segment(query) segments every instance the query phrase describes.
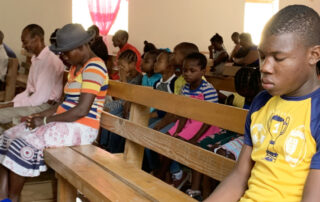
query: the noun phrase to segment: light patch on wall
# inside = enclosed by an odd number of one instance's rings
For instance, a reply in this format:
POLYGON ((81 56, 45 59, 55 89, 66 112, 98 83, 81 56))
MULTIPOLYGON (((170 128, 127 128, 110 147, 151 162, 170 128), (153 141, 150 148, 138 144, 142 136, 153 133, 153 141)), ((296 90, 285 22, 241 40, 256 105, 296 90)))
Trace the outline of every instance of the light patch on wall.
MULTIPOLYGON (((82 24, 85 29, 89 27, 93 24, 90 15, 88 7, 87 0, 72 0, 72 22, 82 24)), ((113 35, 116 31, 120 29, 128 31, 128 0, 121 0, 120 7, 118 14, 115 21, 110 30, 108 35, 113 35)))
POLYGON ((251 34, 252 38, 254 44, 258 44, 260 43, 261 35, 263 29, 268 20, 279 10, 279 0, 267 1, 251 0, 247 0, 245 4, 244 25, 244 32, 247 32, 251 34))

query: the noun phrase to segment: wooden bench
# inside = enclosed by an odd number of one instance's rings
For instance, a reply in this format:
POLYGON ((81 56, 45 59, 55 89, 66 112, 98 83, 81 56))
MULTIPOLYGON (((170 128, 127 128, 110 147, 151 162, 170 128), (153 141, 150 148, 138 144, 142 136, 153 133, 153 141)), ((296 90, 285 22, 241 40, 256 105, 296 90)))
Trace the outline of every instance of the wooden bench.
POLYGON ((144 148, 149 148, 217 180, 221 180, 229 174, 234 166, 234 161, 183 141, 164 134, 147 127, 149 116, 149 106, 181 116, 194 119, 239 133, 243 133, 247 111, 242 109, 224 105, 205 102, 198 100, 170 94, 145 87, 110 81, 108 95, 132 102, 129 121, 104 112, 102 113, 101 126, 126 138, 125 150, 123 154, 111 154, 93 145, 46 149, 44 153, 46 162, 56 173, 58 180, 58 201, 74 201, 77 189, 92 201, 195 201, 180 191, 141 170, 144 148))
POLYGON ((234 82, 234 77, 232 76, 216 75, 211 72, 207 72, 205 75, 206 80, 212 84, 216 90, 220 91, 221 90, 232 92, 236 92, 234 82))
POLYGON ((221 90, 232 92, 236 92, 234 84, 234 77, 236 73, 241 67, 239 66, 232 66, 232 64, 228 63, 226 63, 226 64, 221 75, 218 75, 211 72, 210 71, 211 66, 207 66, 206 71, 205 77, 207 80, 209 82, 214 86, 216 90, 220 91, 221 90))

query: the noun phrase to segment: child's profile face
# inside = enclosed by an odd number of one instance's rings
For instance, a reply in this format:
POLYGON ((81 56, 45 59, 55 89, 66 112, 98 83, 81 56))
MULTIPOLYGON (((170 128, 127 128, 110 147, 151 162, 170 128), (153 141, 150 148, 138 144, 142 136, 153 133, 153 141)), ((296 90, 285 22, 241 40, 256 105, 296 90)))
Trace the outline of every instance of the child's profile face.
POLYGON ((201 67, 199 66, 197 61, 193 60, 185 60, 183 64, 182 72, 183 76, 187 83, 192 84, 198 82, 202 80, 202 76, 204 76, 205 70, 206 69, 201 69, 201 67))
POLYGON ((268 91, 272 95, 302 96, 309 92, 310 88, 310 84, 308 82, 312 77, 312 71, 314 71, 309 62, 310 58, 310 54, 309 48, 305 47, 303 41, 295 33, 285 33, 283 34, 264 36, 259 47, 260 61, 260 66, 262 87, 268 91))
POLYGON ((182 66, 183 62, 183 61, 185 57, 182 51, 178 49, 175 49, 174 52, 174 57, 175 65, 182 66))
POLYGON ((153 56, 151 54, 147 53, 144 56, 143 60, 142 61, 141 66, 142 72, 149 73, 153 72, 154 68, 155 61, 153 56))
POLYGON ((167 53, 161 53, 157 58, 157 59, 154 65, 154 72, 157 73, 162 73, 166 70, 169 65, 169 57, 167 53))
POLYGON ((129 62, 125 60, 118 60, 118 66, 120 70, 122 70, 123 73, 124 71, 125 77, 129 78, 132 73, 132 72, 136 71, 135 63, 133 62, 129 62))

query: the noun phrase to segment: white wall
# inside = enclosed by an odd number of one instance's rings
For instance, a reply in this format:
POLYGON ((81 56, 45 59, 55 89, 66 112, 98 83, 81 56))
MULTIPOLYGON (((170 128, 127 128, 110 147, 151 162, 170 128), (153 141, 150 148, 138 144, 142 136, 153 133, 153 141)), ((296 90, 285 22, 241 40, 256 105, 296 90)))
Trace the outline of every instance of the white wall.
POLYGON ((209 39, 217 32, 224 37, 224 43, 229 52, 232 48, 233 44, 230 37, 234 31, 243 32, 244 4, 244 0, 131 0, 129 3, 129 33, 130 35, 129 42, 135 45, 139 50, 143 50, 143 41, 147 40, 154 43, 159 48, 168 48, 172 49, 177 44, 184 41, 196 43, 201 51, 207 51, 210 43, 209 39))
POLYGON ((320 1, 318 0, 280 0, 279 5, 279 9, 281 9, 289 5, 298 4, 306 5, 314 9, 315 10, 319 13, 320 13, 320 1))
POLYGON ((49 36, 56 28, 61 27, 66 24, 71 22, 71 0, 0 0, 0 28, 5 35, 4 42, 8 45, 19 55, 21 50, 21 32, 24 27, 29 24, 34 23, 39 24, 45 30, 45 34, 46 44, 49 44, 49 36))

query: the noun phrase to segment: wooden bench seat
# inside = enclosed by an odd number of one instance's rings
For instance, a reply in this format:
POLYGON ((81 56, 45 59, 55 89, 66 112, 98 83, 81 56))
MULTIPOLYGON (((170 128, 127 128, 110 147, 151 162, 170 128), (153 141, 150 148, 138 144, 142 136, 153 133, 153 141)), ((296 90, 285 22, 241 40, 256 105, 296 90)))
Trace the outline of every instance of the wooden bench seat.
POLYGON ((235 164, 234 161, 181 140, 156 131, 147 127, 149 116, 149 107, 151 107, 184 117, 193 119, 243 134, 247 111, 242 109, 215 103, 211 103, 158 91, 145 87, 110 81, 108 95, 132 102, 129 121, 105 112, 101 113, 101 126, 126 138, 125 150, 123 154, 111 154, 93 145, 47 149, 44 154, 46 163, 58 174, 58 201, 74 201, 76 188, 92 201, 145 201, 193 201, 193 199, 173 187, 166 184, 160 180, 141 170, 144 148, 148 148, 168 157, 217 180, 222 180, 230 173, 235 164))
MULTIPOLYGON (((69 182, 92 201, 106 201, 107 199, 111 201, 194 201, 194 200, 178 190, 174 189, 169 185, 135 167, 135 166, 129 164, 122 159, 95 146, 91 145, 87 145, 85 146, 60 148, 56 149, 47 149, 45 152, 45 157, 46 163, 52 167, 56 172, 69 182)), ((67 195, 73 195, 69 192, 75 193, 75 190, 69 190, 68 193, 63 194, 65 198, 58 198, 63 201, 68 199, 67 195)), ((60 187, 58 191, 66 191, 64 187, 60 187)))
POLYGON ((92 201, 113 201, 119 200, 120 201, 128 201, 129 198, 132 201, 147 201, 145 197, 138 193, 107 171, 102 167, 80 154, 71 148, 65 147, 66 148, 51 149, 45 150, 45 160, 48 165, 58 173, 58 201, 74 201, 76 194, 76 189, 67 185, 62 179, 66 180, 84 194, 92 201))

